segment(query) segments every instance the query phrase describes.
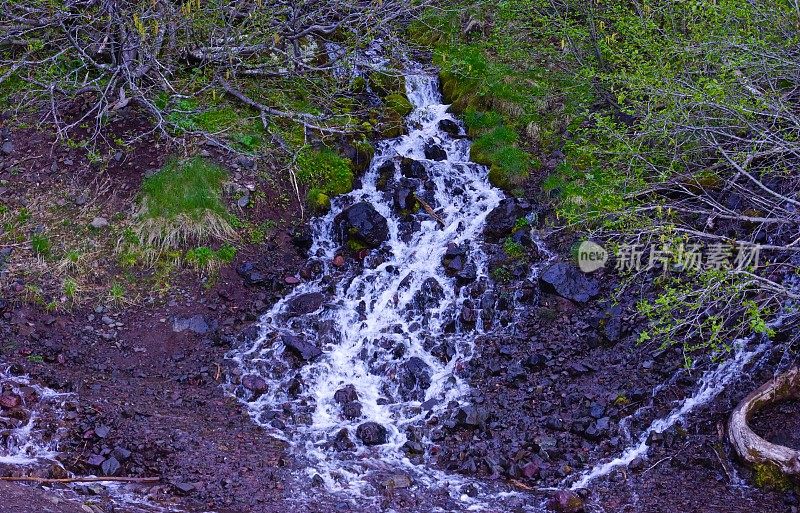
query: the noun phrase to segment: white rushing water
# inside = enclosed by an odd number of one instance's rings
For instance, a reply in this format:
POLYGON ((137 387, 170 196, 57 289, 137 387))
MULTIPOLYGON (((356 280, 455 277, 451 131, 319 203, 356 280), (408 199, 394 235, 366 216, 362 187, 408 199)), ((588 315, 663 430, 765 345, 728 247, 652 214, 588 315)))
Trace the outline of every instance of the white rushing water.
POLYGON ((406 75, 406 90, 414 111, 407 117, 408 134, 378 143, 373 160, 358 189, 334 200, 330 213, 312 221, 313 243, 310 252, 325 268, 318 279, 301 284, 261 318, 261 335, 255 342, 232 353, 244 375, 263 377, 269 390, 256 399, 245 393, 243 400, 255 421, 293 444, 299 454, 312 457, 310 472, 321 475, 330 489, 347 488, 352 492, 364 486, 363 476, 370 467, 408 463, 400 449, 408 440, 406 429, 449 402, 462 399, 469 388, 453 370, 472 355, 474 336, 484 328, 478 315, 475 330, 463 330, 457 315, 466 299, 466 289, 457 286, 454 278, 445 274, 441 261, 449 244, 469 244, 469 255, 479 281, 487 276, 486 259, 478 244, 487 216, 504 195, 488 183, 486 168, 469 161, 469 140, 444 133, 437 125, 442 119, 456 122, 442 102, 436 75, 416 68, 406 75), (341 245, 333 233, 334 218, 348 206, 365 200, 388 220, 389 240, 365 260, 364 269, 355 273, 339 270, 331 264, 341 245), (394 162, 393 181, 402 180, 400 158, 412 159, 424 165, 424 177, 410 180, 416 194, 432 205, 445 224, 442 228, 424 211, 405 218, 392 205, 392 195, 379 190, 380 168, 388 161, 394 162), (297 369, 280 338, 285 335, 299 336, 323 349, 323 355, 297 369), (373 447, 363 446, 355 436, 358 425, 368 421, 378 422, 388 430, 388 443, 373 447), (345 418, 333 395, 348 384, 355 387, 362 410, 355 418, 345 418), (293 300, 310 293, 324 294, 324 304, 314 313, 294 316, 290 313, 293 300), (345 428, 356 445, 355 454, 344 456, 331 449, 329 441, 345 428), (410 391, 400 385, 410 366, 430 375, 410 391), (438 144, 448 155, 444 161, 425 159, 425 144, 438 144), (420 294, 441 287, 441 297, 420 307, 420 294), (450 358, 443 359, 434 354, 432 345, 444 343, 451 348, 450 358))

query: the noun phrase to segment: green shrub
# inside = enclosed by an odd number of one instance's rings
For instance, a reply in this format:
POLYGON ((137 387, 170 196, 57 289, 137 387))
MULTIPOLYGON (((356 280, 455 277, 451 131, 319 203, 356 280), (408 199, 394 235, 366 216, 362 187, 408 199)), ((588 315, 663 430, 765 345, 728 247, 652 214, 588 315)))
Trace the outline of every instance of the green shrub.
POLYGON ((352 191, 354 176, 351 162, 327 147, 317 151, 307 147, 299 152, 297 159, 297 178, 300 183, 309 187, 307 199, 311 208, 317 211, 325 211, 329 206, 330 197, 347 193, 352 191))

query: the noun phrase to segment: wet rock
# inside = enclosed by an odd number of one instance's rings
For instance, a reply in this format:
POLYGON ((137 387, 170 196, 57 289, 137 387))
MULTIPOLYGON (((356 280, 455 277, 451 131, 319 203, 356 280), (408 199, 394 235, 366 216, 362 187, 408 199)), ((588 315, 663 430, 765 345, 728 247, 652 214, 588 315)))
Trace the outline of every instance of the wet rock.
POLYGON ((257 396, 258 396, 266 392, 268 388, 267 384, 265 380, 259 376, 253 375, 245 375, 241 380, 243 386, 257 396))
POLYGON ((120 461, 126 461, 132 456, 132 452, 126 448, 121 446, 116 446, 112 452, 113 457, 120 461))
POLYGON ((356 431, 356 436, 361 440, 364 445, 371 446, 386 444, 388 440, 388 433, 385 427, 373 421, 369 421, 359 425, 356 431))
POLYGON ((501 200, 500 204, 487 215, 484 231, 484 235, 488 241, 497 241, 511 234, 519 219, 525 216, 530 209, 530 205, 523 201, 512 198, 506 198, 501 200))
POLYGON ((0 154, 1 152, 4 156, 8 156, 11 155, 14 151, 15 147, 11 141, 4 141, 0 147, 0 154))
POLYGON ((554 293, 562 297, 578 302, 585 302, 594 297, 598 296, 600 292, 599 281, 588 277, 578 269, 570 264, 561 262, 563 263, 557 263, 547 268, 542 274, 540 279, 543 290, 554 293))
POLYGON ((296 229, 292 234, 292 244, 298 249, 301 254, 305 256, 313 243, 313 237, 310 226, 305 224, 296 229))
POLYGON ((287 303, 287 311, 290 315, 295 316, 308 314, 317 310, 321 307, 324 301, 324 295, 319 292, 309 292, 291 298, 287 303))
POLYGON ((310 361, 318 357, 322 354, 321 350, 313 344, 300 337, 293 335, 285 334, 281 336, 282 341, 288 350, 299 356, 302 359, 306 361, 310 361))
POLYGON ((207 333, 210 329, 208 324, 202 315, 197 315, 187 318, 176 318, 173 323, 173 332, 180 332, 189 331, 191 332, 202 335, 207 333))
POLYGON ((376 188, 381 191, 385 191, 389 183, 393 180, 395 172, 395 163, 391 160, 387 160, 377 168, 376 188))
POLYGON ((460 129, 458 125, 455 121, 448 119, 443 119, 439 121, 438 125, 438 129, 454 137, 459 135, 460 129))
POLYGON ((402 213, 412 213, 418 210, 418 203, 415 196, 415 184, 410 179, 404 178, 398 182, 393 195, 393 204, 396 210, 402 213))
POLYGON ((342 414, 346 419, 353 420, 361 417, 362 413, 362 406, 358 401, 354 401, 345 404, 342 408, 342 414))
POLYGON ((431 385, 431 367, 419 357, 411 357, 401 365, 401 367, 398 378, 400 391, 406 398, 417 400, 422 400, 425 396, 425 392, 431 385))
POLYGON ((354 385, 350 384, 334 392, 334 398, 335 402, 339 404, 344 404, 360 400, 356 389, 354 385))
POLYGON ((457 426, 474 428, 483 426, 488 419, 489 415, 485 409, 471 405, 469 406, 461 407, 456 412, 453 419, 457 426))
POLYGON ((366 202, 359 202, 346 209, 334 218, 334 232, 340 243, 352 242, 374 248, 379 246, 389 238, 388 224, 385 218, 375 210, 373 206, 366 202))
POLYGON ((430 277, 425 280, 420 288, 415 294, 411 302, 414 310, 423 312, 438 307, 441 301, 445 296, 443 288, 436 278, 430 277))
POLYGON ((418 161, 408 158, 402 158, 400 164, 401 174, 407 178, 414 178, 425 181, 428 177, 424 164, 418 161))
POLYGON ((430 160, 438 161, 442 161, 447 159, 447 155, 444 149, 440 145, 432 143, 427 143, 424 147, 424 153, 426 158, 430 160))
POLYGON ((355 449, 355 444, 350 438, 348 430, 345 428, 343 428, 335 435, 331 441, 331 446, 337 451, 349 451, 355 449))
POLYGON ((456 278, 460 284, 464 284, 469 283, 475 280, 477 276, 477 271, 476 267, 468 258, 468 251, 465 245, 458 245, 450 242, 442 260, 443 265, 447 274, 456 278))
POLYGON ((548 509, 556 513, 581 513, 585 511, 585 504, 583 499, 575 492, 567 490, 560 490, 553 495, 547 504, 548 509))

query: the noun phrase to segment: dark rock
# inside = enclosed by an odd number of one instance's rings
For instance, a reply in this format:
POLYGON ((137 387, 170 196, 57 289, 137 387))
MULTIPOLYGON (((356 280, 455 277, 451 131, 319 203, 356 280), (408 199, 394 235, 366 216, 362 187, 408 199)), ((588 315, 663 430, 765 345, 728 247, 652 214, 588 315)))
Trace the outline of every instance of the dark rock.
POLYGON ((265 380, 259 376, 253 375, 245 375, 241 380, 243 387, 253 392, 257 396, 262 394, 266 392, 268 388, 267 384, 265 380))
POLYGON ((334 395, 334 399, 336 403, 341 404, 345 404, 351 402, 358 401, 359 397, 356 389, 354 385, 348 383, 348 385, 336 391, 334 395))
POLYGON ((114 457, 110 457, 103 462, 101 466, 102 473, 106 476, 114 476, 118 473, 121 468, 120 462, 114 457))
POLYGON ((0 147, 0 151, 3 155, 7 156, 11 155, 14 151, 14 146, 12 142, 10 141, 4 141, 0 147))
POLYGON ((281 336, 282 341, 286 347, 305 361, 310 361, 320 356, 322 352, 319 348, 304 339, 294 335, 285 334, 281 336))
POLYGON ((101 466, 105 461, 105 457, 101 455, 96 454, 92 454, 87 460, 87 462, 90 466, 97 467, 101 467, 101 466))
POLYGON ((527 203, 513 198, 506 198, 501 200, 500 204, 487 215, 484 233, 487 240, 495 242, 511 234, 517 223, 518 219, 525 217, 530 207, 527 203))
POLYGON ((364 445, 371 446, 386 444, 388 440, 388 433, 385 427, 373 421, 369 421, 359 425, 356 432, 356 436, 361 440, 364 445))
POLYGON ((190 331, 194 333, 202 335, 207 333, 210 329, 208 324, 202 315, 197 315, 187 318, 175 318, 173 325, 173 331, 177 332, 190 331))
POLYGON ((418 210, 418 203, 415 197, 415 186, 413 181, 404 177, 398 182, 397 186, 394 190, 393 199, 393 204, 396 210, 402 213, 412 213, 418 210))
POLYGON ((480 427, 484 425, 488 419, 489 415, 485 409, 473 406, 465 406, 458 409, 453 418, 457 426, 476 428, 474 427, 480 427))
POLYGON ((255 168, 256 163, 255 163, 254 159, 248 157, 243 155, 241 155, 236 158, 236 165, 244 169, 251 169, 255 168))
POLYGON ((442 161, 447 159, 447 155, 444 149, 440 145, 432 143, 427 143, 424 147, 424 153, 426 158, 430 160, 442 161))
POLYGON ((319 292, 309 292, 291 298, 287 303, 287 312, 292 316, 305 315, 313 312, 317 310, 322 306, 324 299, 324 295, 319 292))
POLYGON ((251 262, 244 262, 237 267, 237 272, 245 281, 249 285, 259 285, 263 284, 267 281, 267 277, 264 274, 257 270, 255 264, 251 262))
POLYGON ((567 490, 560 490, 548 501, 547 506, 551 511, 558 513, 582 513, 585 509, 585 504, 583 499, 575 492, 567 490))
POLYGON ((126 461, 132 456, 132 452, 126 448, 121 446, 117 446, 113 449, 112 454, 117 460, 122 461, 126 461))
POLYGON ((305 224, 296 229, 292 234, 292 244, 299 250, 302 255, 306 255, 313 243, 313 236, 309 225, 305 224))
POLYGON ((577 268, 567 263, 562 263, 553 264, 543 272, 540 279, 542 284, 542 289, 548 292, 552 292, 562 297, 579 302, 585 302, 592 298, 597 296, 600 292, 599 281, 588 277, 577 268))
POLYGON ((350 438, 349 433, 347 429, 343 428, 335 435, 331 442, 333 448, 338 451, 348 451, 353 450, 355 446, 354 442, 350 438))
POLYGON ((398 375, 400 392, 408 399, 423 400, 425 396, 425 391, 431 386, 431 371, 430 366, 418 357, 412 357, 402 364, 398 375))
POLYGON ((350 241, 376 248, 389 238, 389 233, 387 221, 382 215, 378 213, 372 205, 366 202, 359 202, 346 209, 334 218, 334 232, 341 244, 350 241))
POLYGON ((377 173, 376 188, 381 191, 385 191, 389 183, 393 180, 395 172, 395 164, 393 160, 388 160, 383 163, 377 168, 377 173))
POLYGON ((460 132, 460 129, 458 125, 455 121, 448 119, 443 119, 439 121, 438 125, 438 129, 452 136, 458 136, 460 132))
POLYGON ((414 178, 425 181, 428 177, 424 164, 418 161, 408 158, 403 158, 400 162, 400 169, 403 176, 407 178, 414 178))
POLYGON ((5 409, 12 409, 18 407, 21 403, 21 397, 15 394, 8 393, 0 396, 0 408, 5 409))
POLYGON ((110 433, 110 429, 108 426, 104 425, 99 425, 94 428, 94 434, 100 438, 106 438, 110 433))
POLYGON ((467 248, 463 245, 459 246, 451 242, 448 246, 442 261, 444 267, 447 274, 456 278, 461 285, 466 284, 475 280, 477 276, 477 269, 475 265, 469 261, 467 248))

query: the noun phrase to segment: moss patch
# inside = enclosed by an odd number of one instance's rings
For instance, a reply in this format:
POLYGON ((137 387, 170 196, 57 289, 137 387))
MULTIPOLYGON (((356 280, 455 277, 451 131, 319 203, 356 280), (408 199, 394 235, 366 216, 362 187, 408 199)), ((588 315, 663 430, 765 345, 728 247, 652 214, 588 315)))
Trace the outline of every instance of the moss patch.
POLYGON ((324 148, 320 150, 305 148, 299 154, 297 160, 297 177, 300 183, 309 187, 307 198, 310 207, 317 212, 325 211, 330 207, 330 197, 351 192, 353 188, 354 174, 352 168, 352 163, 329 148, 324 148))

